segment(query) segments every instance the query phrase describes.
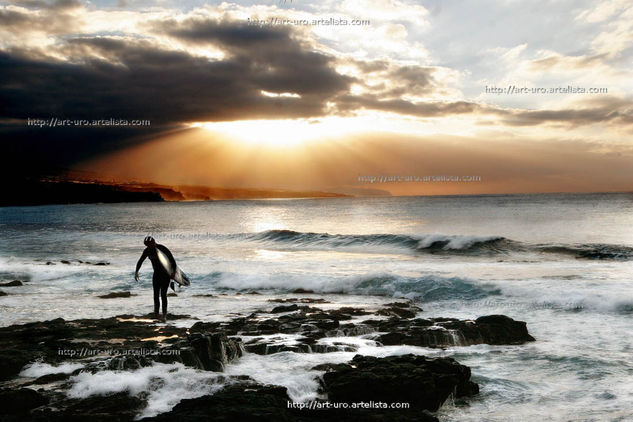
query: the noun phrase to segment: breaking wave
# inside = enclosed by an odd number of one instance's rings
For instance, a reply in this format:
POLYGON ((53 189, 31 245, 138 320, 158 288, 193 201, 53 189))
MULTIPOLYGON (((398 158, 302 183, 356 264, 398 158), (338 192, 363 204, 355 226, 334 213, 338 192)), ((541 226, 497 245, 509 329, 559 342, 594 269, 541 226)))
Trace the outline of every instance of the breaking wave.
POLYGON ((620 245, 594 244, 567 245, 553 244, 533 244, 516 241, 499 236, 476 236, 431 234, 427 235, 413 236, 400 234, 374 234, 358 235, 300 232, 289 230, 269 230, 263 232, 245 235, 248 240, 271 244, 278 247, 294 249, 343 249, 360 250, 368 252, 383 252, 387 248, 396 248, 400 250, 406 250, 417 253, 465 255, 491 255, 530 252, 549 254, 567 255, 578 259, 601 260, 629 260, 633 258, 633 247, 620 245))
POLYGON ((221 290, 230 290, 247 291, 255 289, 259 291, 270 291, 288 293, 301 289, 305 292, 311 292, 325 294, 343 294, 400 297, 404 297, 424 302, 444 300, 475 300, 494 295, 501 295, 501 290, 495 286, 457 277, 443 277, 431 275, 426 275, 418 277, 407 277, 384 274, 369 275, 330 279, 319 279, 315 277, 290 277, 285 275, 280 277, 252 277, 228 273, 222 273, 214 278, 211 285, 221 290))

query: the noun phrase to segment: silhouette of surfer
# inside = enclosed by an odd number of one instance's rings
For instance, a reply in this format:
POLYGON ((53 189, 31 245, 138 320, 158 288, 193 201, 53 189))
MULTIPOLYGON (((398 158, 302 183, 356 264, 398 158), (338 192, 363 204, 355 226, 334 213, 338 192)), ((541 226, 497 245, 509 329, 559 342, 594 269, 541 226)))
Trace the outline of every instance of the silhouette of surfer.
POLYGON ((166 322, 167 307, 168 303, 167 298, 167 291, 169 287, 171 279, 175 278, 176 269, 177 267, 176 262, 172 254, 167 247, 161 244, 157 244, 154 237, 148 236, 143 240, 146 247, 137 263, 134 279, 139 282, 139 271, 145 259, 149 258, 152 264, 153 270, 154 308, 155 319, 159 319, 159 309, 160 305, 159 296, 162 301, 162 321, 166 322), (171 265, 171 273, 161 261, 158 254, 160 250, 168 259, 171 265))

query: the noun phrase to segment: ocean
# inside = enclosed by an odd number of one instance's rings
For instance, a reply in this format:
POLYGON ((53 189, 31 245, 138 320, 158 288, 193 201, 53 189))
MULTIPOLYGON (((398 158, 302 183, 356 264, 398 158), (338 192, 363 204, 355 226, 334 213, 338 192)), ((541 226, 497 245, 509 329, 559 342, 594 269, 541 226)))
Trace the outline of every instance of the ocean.
MULTIPOLYGON (((168 248, 193 282, 169 300, 169 312, 190 315, 204 321, 216 321, 271 307, 269 299, 297 296, 291 292, 303 288, 332 303, 322 306, 377 306, 401 297, 412 299, 423 310, 419 316, 469 319, 500 313, 525 322, 536 342, 515 346, 482 345, 436 349, 408 346, 380 346, 365 336, 335 339, 359 346, 358 352, 247 354, 227 367, 227 375, 247 374, 259 381, 287 386, 292 400, 301 401, 318 397, 314 366, 326 362, 345 362, 357 353, 378 356, 411 353, 433 356, 450 356, 469 367, 482 392, 463 403, 446 403, 437 415, 444 421, 577 421, 633 421, 633 194, 547 194, 444 197, 396 197, 67 205, 0 208, 0 280, 30 280, 24 286, 1 288, 10 295, 0 297, 0 326, 53 319, 100 318, 123 314, 140 314, 152 311, 151 264, 146 260, 138 284, 133 277, 135 264, 144 248, 142 241, 149 233, 168 248), (131 291, 133 297, 105 300, 97 297, 113 291, 131 291)), ((159 364, 123 373, 105 370, 95 375, 79 374, 68 394, 81 397, 115 391, 148 392, 149 402, 145 417, 167 411, 182 398, 199 396, 220 389, 222 377, 178 365, 159 364)), ((52 372, 46 364, 35 364, 24 370, 36 376, 52 372)), ((188 326, 195 321, 177 319, 172 324, 188 326)), ((68 362, 69 372, 77 367, 68 362)))

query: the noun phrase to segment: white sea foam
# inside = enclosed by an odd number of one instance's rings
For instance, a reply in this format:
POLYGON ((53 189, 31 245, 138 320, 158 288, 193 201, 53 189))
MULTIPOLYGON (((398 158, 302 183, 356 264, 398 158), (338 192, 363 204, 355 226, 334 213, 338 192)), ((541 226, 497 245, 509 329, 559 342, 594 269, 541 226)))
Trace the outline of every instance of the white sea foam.
POLYGON ((357 352, 305 353, 283 352, 267 355, 260 355, 248 353, 237 361, 227 366, 225 373, 235 375, 247 375, 259 382, 265 384, 281 385, 287 388, 289 397, 294 401, 299 402, 310 400, 320 397, 318 391, 319 384, 318 379, 324 372, 311 369, 322 363, 342 363, 347 362, 357 354, 381 357, 412 353, 412 354, 433 356, 444 352, 438 349, 432 349, 414 346, 393 346, 377 347, 375 342, 365 339, 351 337, 345 338, 336 337, 329 339, 322 339, 322 343, 332 343, 338 340, 360 346, 357 352))
POLYGON ((299 402, 317 398, 318 383, 317 378, 322 372, 310 370, 318 364, 329 362, 345 362, 352 358, 355 353, 347 352, 325 353, 303 353, 281 352, 269 355, 246 354, 235 363, 227 366, 225 373, 235 375, 247 375, 259 382, 265 384, 281 385, 287 388, 291 400, 299 402))
POLYGON ((155 363, 154 365, 131 371, 103 371, 92 374, 87 372, 79 374, 71 378, 73 385, 67 393, 70 398, 83 398, 95 395, 105 395, 110 393, 127 392, 132 395, 137 395, 143 392, 148 392, 147 400, 148 404, 139 417, 148 417, 171 410, 180 400, 198 397, 216 392, 229 382, 222 374, 188 368, 181 364, 167 364, 155 363))
POLYGON ((438 242, 447 242, 443 249, 448 250, 459 250, 471 248, 475 244, 487 242, 502 239, 500 236, 468 236, 466 235, 462 236, 438 234, 428 234, 430 235, 425 235, 418 241, 418 249, 423 249, 431 247, 434 244, 438 242))
POLYGON ((35 378, 51 374, 64 373, 68 374, 84 366, 83 364, 77 363, 66 362, 56 366, 49 364, 41 362, 35 362, 28 365, 23 368, 19 375, 25 377, 31 377, 35 378))

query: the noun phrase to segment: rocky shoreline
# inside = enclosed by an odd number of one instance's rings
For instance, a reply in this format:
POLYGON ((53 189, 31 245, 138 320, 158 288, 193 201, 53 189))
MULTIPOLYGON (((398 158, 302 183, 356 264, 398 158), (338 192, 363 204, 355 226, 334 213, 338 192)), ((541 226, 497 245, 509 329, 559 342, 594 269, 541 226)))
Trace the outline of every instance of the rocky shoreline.
MULTIPOLYGON (((502 315, 483 316, 474 320, 460 320, 449 318, 418 318, 422 310, 409 301, 396 301, 374 311, 351 307, 329 308, 327 301, 319 298, 292 298, 274 301, 268 309, 218 322, 196 322, 189 326, 156 323, 150 316, 121 315, 109 318, 66 321, 61 319, 0 328, 0 399, 5 405, 0 410, 1 420, 131 420, 141 413, 147 403, 144 394, 132 395, 124 392, 84 398, 71 398, 65 393, 72 385, 74 376, 87 372, 94 374, 106 370, 133 370, 150 366, 157 362, 168 364, 176 363, 204 371, 222 372, 227 365, 247 353, 266 355, 283 352, 308 353, 357 352, 358 346, 336 341, 336 337, 358 336, 375 341, 378 346, 405 345, 439 348, 479 344, 516 345, 535 340, 527 331, 526 324, 502 315), (23 368, 35 361, 55 365, 70 362, 83 364, 79 369, 31 378, 20 375, 23 368)), ((411 354, 379 358, 357 354, 348 363, 316 365, 312 370, 319 371, 320 397, 309 409, 293 404, 285 387, 259 384, 248 376, 229 376, 224 388, 212 395, 183 400, 170 411, 144 420, 208 420, 211 413, 214 420, 267 421, 373 420, 408 421, 437 421, 433 414, 450 397, 456 399, 476 395, 480 388, 471 380, 471 369, 448 357, 433 358, 411 354), (329 403, 345 403, 347 408, 325 408, 329 403), (390 408, 395 403, 408 403, 408 408, 390 408), (370 408, 351 409, 359 403, 366 403, 370 408)), ((170 321, 196 320, 188 315, 170 315, 170 321)))

